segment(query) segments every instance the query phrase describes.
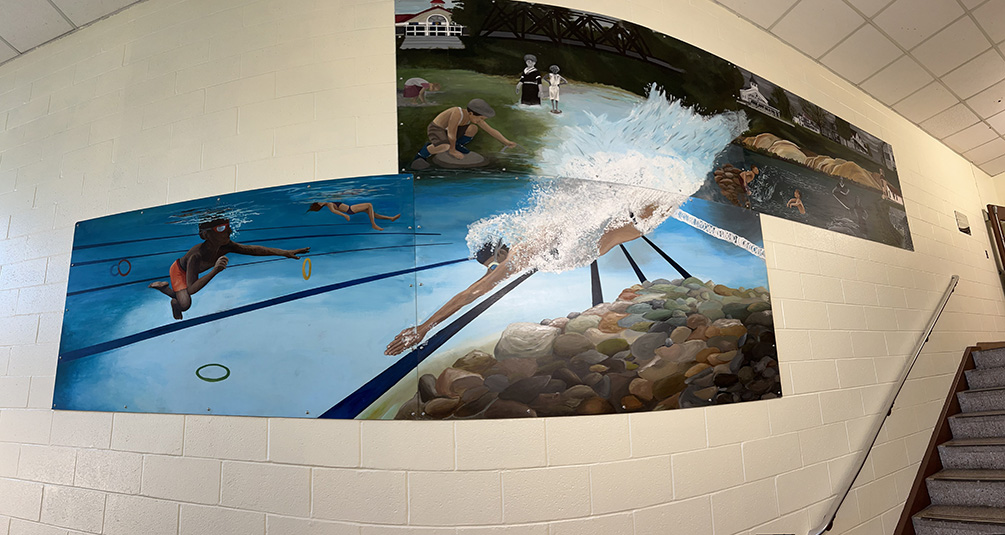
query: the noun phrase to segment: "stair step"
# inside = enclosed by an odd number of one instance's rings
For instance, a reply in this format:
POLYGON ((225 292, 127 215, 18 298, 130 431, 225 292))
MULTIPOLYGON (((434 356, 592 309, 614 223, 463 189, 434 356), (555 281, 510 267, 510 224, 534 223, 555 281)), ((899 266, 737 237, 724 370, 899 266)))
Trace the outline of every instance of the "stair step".
POLYGON ((912 518, 917 535, 975 535, 998 534, 1005 532, 1005 509, 994 507, 975 507, 935 505, 927 507, 912 518))
POLYGON ((938 446, 941 461, 944 469, 973 470, 1005 470, 1005 438, 993 437, 985 438, 954 439, 938 446))
POLYGON ((1005 437, 1005 411, 980 411, 974 412, 957 414, 948 418, 953 437, 959 439, 1005 437))
POLYGON ((983 368, 979 369, 973 369, 965 371, 967 383, 970 389, 998 388, 1005 387, 1005 368, 983 368))
POLYGON ((963 413, 986 411, 1005 411, 1005 388, 985 388, 983 389, 972 389, 961 392, 957 394, 961 409, 963 413))
POLYGON ((974 359, 976 367, 980 369, 986 368, 1005 367, 1005 348, 999 348, 980 351, 973 351, 971 354, 974 359))
POLYGON ((926 479, 927 488, 933 505, 949 505, 979 507, 995 507, 1005 504, 1005 470, 943 470, 926 479))

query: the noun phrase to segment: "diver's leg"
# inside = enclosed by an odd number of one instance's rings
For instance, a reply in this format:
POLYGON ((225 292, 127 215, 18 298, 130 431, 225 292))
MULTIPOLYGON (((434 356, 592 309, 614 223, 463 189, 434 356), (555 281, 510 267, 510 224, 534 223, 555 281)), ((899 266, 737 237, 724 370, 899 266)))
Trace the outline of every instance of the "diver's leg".
POLYGON ((191 307, 191 298, 187 289, 183 289, 175 292, 175 296, 171 301, 171 305, 174 318, 179 320, 182 319, 182 313, 191 307))
POLYGON ((168 297, 174 298, 175 294, 174 290, 170 287, 170 283, 166 281, 157 281, 149 284, 148 287, 154 289, 158 290, 168 297))

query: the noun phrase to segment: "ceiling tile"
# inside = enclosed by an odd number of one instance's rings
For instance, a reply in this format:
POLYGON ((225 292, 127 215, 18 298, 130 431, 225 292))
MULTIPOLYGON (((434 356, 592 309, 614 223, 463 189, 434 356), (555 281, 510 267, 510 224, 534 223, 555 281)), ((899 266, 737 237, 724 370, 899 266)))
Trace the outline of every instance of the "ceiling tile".
POLYGON ((0 19, 0 35, 17 50, 22 52, 39 45, 73 29, 52 5, 43 0, 0 0, 0 11, 3 15, 0 19))
POLYGON ((932 81, 932 76, 919 65, 914 59, 907 56, 903 56, 861 84, 863 89, 885 104, 892 105, 932 81))
POLYGON ((872 20, 895 41, 907 49, 911 49, 943 28, 948 24, 965 13, 956 1, 942 0, 897 0, 872 20))
POLYGON ((964 157, 978 165, 983 164, 993 159, 1005 154, 1005 139, 1000 137, 965 153, 964 157))
POLYGON ((1004 172, 1005 172, 1005 156, 1002 156, 979 166, 984 172, 991 176, 996 176, 1004 172))
POLYGON ((987 123, 993 128, 1000 134, 1005 134, 1005 111, 987 119, 987 123))
POLYGON ((971 111, 964 104, 960 103, 944 111, 921 123, 921 127, 935 137, 941 139, 949 136, 977 123, 980 119, 971 111))
POLYGON ((0 64, 16 56, 18 52, 2 41, 0 41, 0 64))
POLYGON ((996 44, 1005 41, 1005 2, 998 0, 992 0, 973 11, 973 15, 977 22, 987 33, 996 44))
POLYGON ((961 154, 972 149, 980 146, 998 137, 998 134, 985 123, 981 122, 974 125, 948 137, 943 140, 947 146, 961 154))
POLYGON ((822 57, 820 61, 835 72, 855 84, 860 83, 903 54, 900 48, 894 44, 871 25, 867 24, 861 28, 840 44, 822 57))
POLYGON ((964 17, 938 33, 931 38, 914 49, 911 54, 923 65, 929 68, 936 76, 940 76, 967 62, 989 48, 991 44, 972 20, 968 17, 964 17))
POLYGON ((904 99, 894 106, 894 110, 912 122, 919 123, 947 109, 958 101, 940 82, 933 82, 919 91, 904 99))
POLYGON ((885 7, 890 4, 892 0, 846 0, 853 6, 863 13, 867 17, 871 17, 885 7))
POLYGON ((943 80, 948 88, 964 99, 968 98, 997 82, 1005 79, 1005 60, 996 48, 992 48, 959 68, 944 76, 943 80))
POLYGON ((117 11, 137 1, 138 0, 51 0, 75 25, 81 26, 90 22, 117 11))
POLYGON ((716 0, 722 5, 734 11, 744 17, 765 28, 768 28, 778 20, 797 0, 716 0))
POLYGON ((966 100, 967 104, 981 117, 986 119, 1005 110, 1005 104, 1002 99, 1005 99, 1005 81, 1002 81, 977 94, 976 96, 966 100))
POLYGON ((976 7, 988 0, 961 0, 964 7, 968 10, 972 10, 976 7))
POLYGON ((772 32, 801 51, 814 58, 819 57, 863 24, 864 19, 844 2, 832 0, 802 0, 772 28, 772 32))

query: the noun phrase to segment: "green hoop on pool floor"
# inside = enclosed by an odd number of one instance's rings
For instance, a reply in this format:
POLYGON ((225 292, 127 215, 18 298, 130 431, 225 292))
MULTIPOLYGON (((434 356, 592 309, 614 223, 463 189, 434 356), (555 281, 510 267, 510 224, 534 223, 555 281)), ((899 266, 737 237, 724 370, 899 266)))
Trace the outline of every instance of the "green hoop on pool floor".
POLYGON ((222 381, 226 379, 230 376, 231 372, 229 368, 221 364, 215 363, 211 363, 199 367, 196 371, 197 377, 202 380, 208 382, 217 382, 222 381), (223 376, 214 378, 205 376, 200 372, 204 369, 209 367, 217 367, 221 368, 226 372, 223 376))

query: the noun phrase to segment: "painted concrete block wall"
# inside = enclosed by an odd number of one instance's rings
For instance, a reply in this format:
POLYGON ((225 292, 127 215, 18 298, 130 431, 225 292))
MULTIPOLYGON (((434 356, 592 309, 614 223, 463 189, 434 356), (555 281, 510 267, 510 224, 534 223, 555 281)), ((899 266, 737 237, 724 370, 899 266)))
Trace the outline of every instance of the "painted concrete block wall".
POLYGON ((706 0, 564 0, 568 6, 639 22, 702 47, 790 89, 888 141, 895 149, 917 251, 909 252, 764 216, 763 220, 785 396, 780 400, 661 413, 516 421, 436 422, 359 422, 49 411, 74 221, 148 206, 292 182, 395 172, 394 60, 391 0, 148 0, 0 67, 0 535, 53 534, 466 534, 710 534, 803 533, 820 521, 830 497, 848 472, 903 362, 953 273, 962 280, 832 533, 891 533, 963 347, 978 341, 1005 339, 1005 306, 980 213, 983 204, 1005 200, 1004 187, 904 120, 778 41, 706 0), (957 233, 953 210, 968 214, 975 235, 957 233))

